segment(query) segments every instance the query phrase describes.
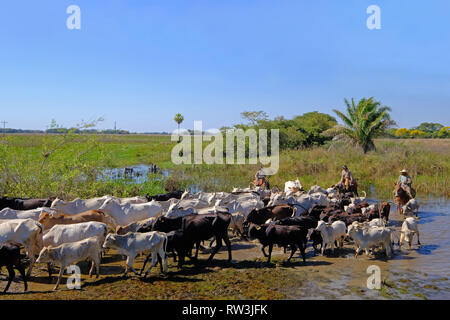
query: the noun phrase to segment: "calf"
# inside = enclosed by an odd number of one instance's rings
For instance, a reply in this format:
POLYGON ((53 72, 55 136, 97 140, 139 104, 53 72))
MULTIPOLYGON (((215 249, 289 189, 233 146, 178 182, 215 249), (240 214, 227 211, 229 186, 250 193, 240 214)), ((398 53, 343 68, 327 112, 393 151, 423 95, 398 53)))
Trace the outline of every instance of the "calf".
POLYGON ((343 242, 345 237, 346 227, 345 223, 341 221, 336 221, 331 224, 327 223, 323 221, 319 221, 316 230, 320 232, 323 240, 321 251, 322 256, 327 245, 330 245, 334 252, 335 249, 334 246, 336 240, 338 241, 341 248, 343 247, 343 242))
POLYGON ((369 249, 375 246, 380 244, 384 246, 386 253, 387 258, 392 256, 391 237, 391 230, 387 228, 383 227, 373 227, 365 228, 355 224, 349 226, 347 235, 354 240, 357 247, 355 255, 355 259, 357 257, 360 251, 364 249, 367 256, 369 253, 369 249))
MULTIPOLYGON (((102 244, 108 232, 108 228, 106 224, 99 222, 85 222, 81 223, 68 225, 56 225, 51 228, 43 237, 43 247, 56 247, 61 245, 65 243, 77 242, 85 239, 93 237, 97 237, 102 244)), ((48 264, 48 269, 49 277, 51 277, 52 271, 51 264, 48 264)))
POLYGON ((15 275, 14 267, 19 271, 21 275, 24 282, 24 292, 27 291, 27 278, 25 274, 25 269, 22 264, 21 260, 20 251, 20 247, 16 245, 6 243, 0 247, 0 268, 6 265, 9 274, 8 278, 8 282, 3 292, 3 294, 7 292, 13 279, 14 279, 15 275))
POLYGON ((76 214, 71 215, 63 214, 51 215, 47 212, 43 212, 40 216, 38 221, 42 224, 45 230, 51 229, 54 225, 64 225, 75 224, 94 221, 104 223, 110 226, 114 229, 116 225, 113 219, 108 215, 101 211, 97 210, 89 210, 84 212, 76 214))
POLYGON ((307 237, 308 229, 297 226, 288 226, 271 224, 260 226, 252 223, 251 222, 247 233, 249 237, 258 239, 262 246, 262 251, 265 257, 266 256, 264 248, 269 245, 269 250, 267 263, 270 263, 272 250, 274 244, 284 247, 291 246, 291 252, 287 262, 289 262, 296 251, 299 247, 304 263, 305 261, 305 251, 307 243, 307 237))
POLYGON ((96 267, 96 277, 98 279, 101 256, 101 243, 97 237, 93 237, 76 242, 66 243, 56 247, 44 247, 40 253, 37 262, 41 263, 45 262, 55 264, 60 266, 60 270, 57 282, 53 290, 57 290, 64 272, 65 268, 69 265, 88 259, 92 260, 92 265, 89 274, 92 277, 94 266, 96 267))
POLYGON ((404 220, 404 221, 402 225, 400 233, 400 237, 398 245, 400 250, 403 242, 403 241, 407 242, 409 245, 409 249, 411 249, 412 241, 415 234, 417 234, 417 239, 418 243, 416 243, 420 246, 421 244, 419 238, 419 233, 417 221, 413 217, 409 217, 404 220))
POLYGON ((167 243, 167 237, 165 233, 154 231, 144 233, 136 233, 132 232, 125 235, 108 234, 103 245, 103 248, 112 248, 117 249, 120 254, 127 256, 126 266, 124 274, 125 276, 130 268, 136 275, 141 276, 143 269, 141 269, 140 275, 136 271, 133 267, 134 260, 137 254, 148 250, 151 251, 152 261, 150 266, 144 275, 145 278, 153 266, 155 266, 158 261, 157 257, 158 253, 163 260, 164 266, 164 273, 166 273, 168 268, 167 263, 166 249, 167 243))

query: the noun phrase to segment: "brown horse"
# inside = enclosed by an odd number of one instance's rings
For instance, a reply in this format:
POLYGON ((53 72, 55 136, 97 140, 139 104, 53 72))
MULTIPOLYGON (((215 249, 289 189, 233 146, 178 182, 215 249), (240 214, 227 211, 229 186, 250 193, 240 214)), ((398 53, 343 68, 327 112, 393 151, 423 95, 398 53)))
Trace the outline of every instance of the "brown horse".
POLYGON ((401 186, 401 184, 394 183, 394 191, 393 191, 395 203, 397 204, 399 214, 403 214, 403 210, 402 208, 411 198, 407 192, 401 186))

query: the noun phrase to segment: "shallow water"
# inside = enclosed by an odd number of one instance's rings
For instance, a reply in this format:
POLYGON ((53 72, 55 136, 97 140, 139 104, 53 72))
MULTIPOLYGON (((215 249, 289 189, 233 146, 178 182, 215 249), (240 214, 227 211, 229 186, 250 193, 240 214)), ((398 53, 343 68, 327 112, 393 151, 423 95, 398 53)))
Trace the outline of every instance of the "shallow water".
POLYGON ((128 180, 132 183, 143 183, 150 180, 163 180, 167 178, 170 174, 170 170, 166 169, 159 169, 158 167, 157 173, 151 173, 150 166, 143 164, 139 164, 137 165, 130 166, 122 168, 105 169, 99 179, 108 179, 115 180, 124 179, 128 180))
MULTIPOLYGON (((429 290, 428 295, 433 298, 437 298, 450 299, 450 286, 448 278, 450 278, 450 234, 448 231, 450 227, 450 201, 440 198, 419 199, 419 229, 421 246, 417 246, 417 238, 415 237, 413 241, 412 250, 409 250, 408 246, 402 246, 402 251, 397 253, 391 263, 391 272, 398 273, 411 277, 415 277, 420 285, 429 285, 431 284, 440 288, 439 293, 434 290, 429 290)), ((391 224, 401 226, 402 220, 398 213, 391 211, 393 220, 391 224)))

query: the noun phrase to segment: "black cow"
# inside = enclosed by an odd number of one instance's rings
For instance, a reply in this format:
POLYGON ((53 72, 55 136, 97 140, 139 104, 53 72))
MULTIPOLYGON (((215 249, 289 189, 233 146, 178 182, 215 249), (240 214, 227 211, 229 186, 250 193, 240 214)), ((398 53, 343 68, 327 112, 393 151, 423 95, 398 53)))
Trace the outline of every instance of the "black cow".
POLYGON ((41 207, 50 207, 52 203, 52 199, 26 199, 18 198, 0 197, 0 210, 6 208, 10 208, 16 210, 28 210, 35 209, 41 207))
POLYGON ((313 245, 314 252, 320 252, 320 251, 322 247, 323 239, 321 235, 320 231, 314 229, 310 235, 309 241, 310 240, 312 243, 312 247, 313 245), (320 249, 317 248, 317 247, 320 243, 320 249))
POLYGON ((21 275, 24 282, 24 292, 27 291, 27 281, 24 267, 22 264, 21 259, 20 250, 19 246, 5 243, 0 248, 0 268, 6 265, 9 274, 8 278, 8 282, 3 292, 6 293, 9 288, 11 283, 15 276, 14 267, 19 271, 21 275))
POLYGON ((231 244, 227 232, 231 219, 231 215, 226 213, 219 212, 214 214, 196 215, 188 215, 181 217, 172 218, 164 217, 159 217, 154 223, 152 229, 154 231, 168 232, 180 229, 182 229, 184 233, 184 238, 190 243, 196 243, 196 248, 195 259, 197 259, 200 242, 215 237, 216 245, 207 261, 212 261, 214 256, 222 246, 222 240, 224 240, 228 250, 228 261, 231 261, 232 257, 231 252, 231 244))
POLYGON ((268 219, 279 220, 288 217, 292 216, 294 212, 294 207, 287 205, 274 205, 276 206, 271 206, 258 209, 253 209, 248 215, 244 224, 245 225, 252 223, 260 225, 264 224, 268 219))
POLYGON ((304 263, 305 261, 305 251, 307 243, 307 237, 308 229, 296 226, 289 226, 270 224, 260 226, 252 223, 249 224, 248 235, 251 238, 256 238, 263 245, 262 250, 265 257, 268 256, 268 263, 270 263, 273 245, 276 244, 282 247, 291 247, 291 253, 287 261, 289 262, 296 251, 299 247, 304 263), (269 246, 269 254, 265 255, 264 247, 269 246))
POLYGON ((158 201, 167 201, 173 198, 178 199, 180 199, 184 191, 178 190, 175 191, 163 194, 159 194, 152 196, 151 196, 148 194, 145 195, 145 196, 149 202, 153 200, 158 201))
POLYGON ((315 217, 307 216, 298 216, 296 217, 289 217, 273 222, 276 224, 280 225, 293 226, 293 225, 302 227, 307 229, 316 228, 318 223, 318 219, 313 218, 315 217))
MULTIPOLYGON (((172 252, 174 255, 174 261, 177 261, 177 254, 178 256, 178 267, 181 268, 184 262, 184 258, 187 256, 190 258, 189 252, 192 250, 194 243, 190 240, 185 237, 185 232, 181 229, 173 231, 166 233, 167 239, 166 252, 172 252)), ((141 270, 141 274, 144 269, 147 263, 151 257, 151 252, 146 258, 146 259, 141 270)), ((158 253, 158 260, 160 265, 161 273, 163 269, 162 260, 158 253)))

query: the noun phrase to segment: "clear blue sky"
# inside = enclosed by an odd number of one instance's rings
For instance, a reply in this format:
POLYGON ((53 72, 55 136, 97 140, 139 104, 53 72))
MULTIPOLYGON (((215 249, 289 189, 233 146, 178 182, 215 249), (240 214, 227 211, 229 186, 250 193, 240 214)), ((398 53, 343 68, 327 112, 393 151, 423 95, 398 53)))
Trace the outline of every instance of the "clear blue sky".
POLYGON ((185 116, 184 127, 192 128, 194 120, 204 120, 204 129, 216 128, 240 122, 240 112, 247 110, 265 110, 272 117, 279 115, 289 117, 315 110, 328 113, 334 108, 343 109, 344 98, 373 96, 393 109, 392 116, 401 127, 411 127, 425 121, 450 125, 450 0, 370 0, 321 1, 301 0, 201 0, 168 1, 164 0, 52 0, 2 1, 0 8, 0 121, 7 120, 9 128, 44 129, 54 117, 59 124, 67 126, 102 116, 106 119, 98 128, 111 128, 116 120, 119 128, 140 132, 171 130, 177 127, 173 120, 175 113, 180 112, 185 116), (81 9, 81 30, 67 30, 66 25, 66 7, 76 3, 81 9), (371 3, 381 7, 381 30, 368 30, 366 9, 371 3))

